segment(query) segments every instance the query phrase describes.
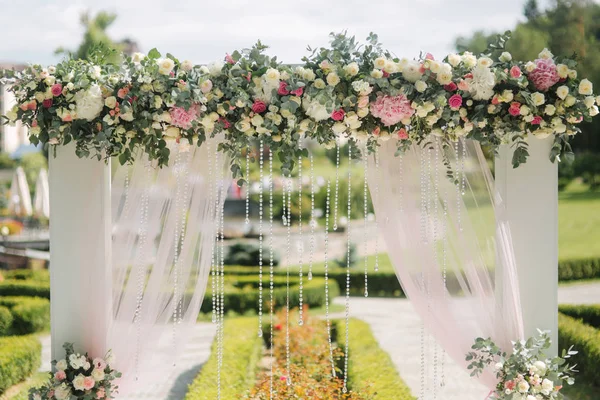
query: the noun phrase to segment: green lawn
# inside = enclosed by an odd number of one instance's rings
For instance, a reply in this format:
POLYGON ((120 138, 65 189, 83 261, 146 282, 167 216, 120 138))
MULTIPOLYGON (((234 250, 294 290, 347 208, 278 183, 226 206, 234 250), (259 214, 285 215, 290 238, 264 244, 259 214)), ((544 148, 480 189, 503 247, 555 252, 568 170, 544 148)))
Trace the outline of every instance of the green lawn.
POLYGON ((600 257, 600 246, 598 242, 600 238, 600 191, 591 192, 584 186, 575 182, 568 187, 568 190, 559 194, 559 256, 560 260, 569 259, 600 257))

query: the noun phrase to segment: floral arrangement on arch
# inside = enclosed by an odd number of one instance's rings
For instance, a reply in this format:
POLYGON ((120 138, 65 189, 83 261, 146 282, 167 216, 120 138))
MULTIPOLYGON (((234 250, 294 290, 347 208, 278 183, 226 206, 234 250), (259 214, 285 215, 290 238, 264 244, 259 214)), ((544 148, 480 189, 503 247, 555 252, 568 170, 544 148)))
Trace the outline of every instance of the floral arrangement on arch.
POLYGON ((91 358, 87 354, 83 355, 75 352, 72 343, 65 343, 63 346, 66 352, 66 358, 58 361, 54 360, 52 364, 56 372, 51 372, 49 381, 39 388, 30 389, 29 400, 69 400, 76 399, 80 400, 113 399, 119 390, 114 382, 115 379, 121 377, 121 373, 110 367, 115 359, 110 351, 105 358, 91 358))
POLYGON ((340 136, 349 139, 354 157, 361 157, 360 146, 373 152, 380 141, 396 140, 399 154, 412 145, 437 140, 448 146, 462 138, 474 139, 496 148, 502 144, 514 145, 513 166, 525 162, 528 155, 526 137, 529 133, 540 138, 555 137, 550 157, 554 162, 561 155, 572 157, 568 139, 579 131, 578 124, 599 114, 600 97, 594 97, 592 84, 588 79, 578 80, 575 60, 555 56, 545 48, 534 61, 518 62, 503 48, 510 35, 506 32, 482 56, 466 52, 437 59, 428 53, 416 59, 398 58, 382 47, 374 33, 362 44, 345 34, 332 34, 330 48, 310 49, 301 66, 282 65, 265 53, 266 47, 260 41, 251 48, 227 54, 222 61, 203 66, 179 60, 170 54, 163 56, 155 48, 147 54, 136 53, 118 65, 106 64, 101 52, 88 61, 70 59, 46 68, 34 64, 21 72, 2 71, 2 82, 10 85, 18 103, 5 117, 9 124, 19 120, 29 128, 31 142, 58 145, 75 141, 79 157, 118 157, 121 163, 132 162, 136 148, 142 148, 159 166, 166 165, 173 145, 185 151, 192 145, 201 145, 206 138, 222 132, 225 138, 219 148, 230 156, 234 178, 242 175, 241 154, 250 142, 260 137, 282 160, 282 173, 289 174, 300 155, 307 155, 300 142, 303 137, 314 139, 326 147, 332 147, 340 136))
POLYGON ((568 350, 563 350, 562 357, 556 357, 550 358, 545 355, 544 351, 550 348, 551 342, 548 332, 539 331, 539 335, 528 340, 513 342, 513 349, 510 355, 500 349, 494 342, 489 339, 478 338, 472 347, 473 351, 467 354, 466 359, 469 363, 468 368, 471 372, 471 376, 478 376, 487 368, 493 366, 498 382, 495 390, 491 392, 488 398, 499 400, 543 400, 550 399, 555 400, 564 398, 561 390, 564 384, 574 385, 575 365, 570 365, 565 361, 577 353, 572 347, 568 350))

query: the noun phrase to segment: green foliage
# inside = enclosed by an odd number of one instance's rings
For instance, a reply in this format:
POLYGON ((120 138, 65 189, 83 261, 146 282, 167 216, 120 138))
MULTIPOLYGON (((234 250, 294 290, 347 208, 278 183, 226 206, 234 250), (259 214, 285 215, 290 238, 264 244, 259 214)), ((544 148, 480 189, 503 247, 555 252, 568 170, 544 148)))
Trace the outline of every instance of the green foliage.
POLYGON ((40 297, 50 299, 50 287, 49 283, 32 281, 12 280, 8 279, 0 283, 0 296, 21 296, 40 297))
MULTIPOLYGON (((259 285, 259 281, 257 276, 234 276, 226 274, 226 285, 224 299, 226 311, 234 311, 239 313, 243 313, 249 310, 258 310, 259 291, 257 289, 259 285)), ((321 278, 313 278, 310 282, 304 276, 303 290, 302 295, 303 303, 311 307, 319 307, 325 304, 325 280, 321 278)), ((286 304, 287 292, 285 285, 286 280, 283 276, 279 276, 274 279, 274 291, 273 296, 276 307, 280 307, 286 304)), ((289 301, 291 307, 296 307, 300 304, 299 299, 299 279, 294 277, 290 279, 290 286, 289 301)), ((270 299, 268 274, 263 274, 263 309, 268 306, 270 299)), ((330 301, 339 294, 339 288, 335 282, 329 281, 329 293, 330 301)), ((212 311, 212 302, 208 300, 211 295, 207 294, 206 300, 202 302, 201 312, 207 313, 212 311)))
POLYGON ((41 344, 35 336, 30 335, 28 336, 16 336, 0 337, 0 394, 4 393, 6 389, 22 381, 28 377, 39 368, 41 361, 41 344))
POLYGON ((13 321, 13 317, 9 309, 1 305, 0 306, 0 336, 3 336, 8 335, 12 326, 13 321))
POLYGON ((573 166, 573 175, 576 177, 581 177, 585 184, 589 185, 591 191, 600 188, 600 153, 585 152, 578 155, 574 161, 573 166))
POLYGON ((598 379, 600 375, 600 330, 593 327, 566 315, 559 313, 559 349, 563 350, 568 348, 572 345, 578 351, 577 355, 573 357, 573 362, 577 363, 577 368, 579 371, 578 377, 587 382, 596 386, 600 386, 598 379))
MULTIPOLYGON (((257 334, 257 320, 253 318, 241 317, 243 318, 225 319, 222 366, 221 385, 221 399, 241 399, 253 385, 262 348, 262 340, 257 334)), ((217 398, 217 355, 216 340, 213 344, 210 358, 203 366, 201 371, 189 387, 185 400, 212 400, 217 398)))
POLYGON ((23 280, 41 282, 49 282, 49 271, 44 269, 43 270, 21 269, 16 269, 12 270, 7 270, 2 273, 5 279, 14 280, 23 280))
POLYGON ((573 318, 582 320, 586 324, 590 325, 600 330, 600 304, 595 305, 559 305, 559 312, 560 312, 573 318))
POLYGON ((355 266, 358 261, 358 257, 357 248, 356 244, 350 243, 349 249, 348 247, 343 257, 334 261, 340 268, 345 268, 349 265, 351 268, 355 266))
MULTIPOLYGON (((368 389, 379 399, 394 400, 411 400, 415 398, 406 384, 399 375, 389 355, 381 349, 368 324, 356 319, 351 319, 349 333, 349 362, 348 377, 351 389, 360 393, 368 389)), ((344 332, 342 322, 338 322, 337 332, 344 332)), ((338 338, 339 344, 342 338, 338 338)))
POLYGON ((0 169, 12 169, 14 168, 16 164, 14 160, 10 158, 10 157, 8 153, 0 153, 0 169))
MULTIPOLYGON (((241 242, 237 242, 229 247, 227 256, 224 261, 226 265, 233 265, 250 266, 254 267, 259 265, 260 255, 260 250, 258 244, 241 242)), ((270 252, 266 249, 263 253, 263 265, 268 266, 270 261, 270 252)), ((274 264, 275 266, 279 264, 279 255, 274 251, 274 264)))
POLYGON ((591 259, 571 260, 564 260, 559 262, 559 281, 567 281, 591 279, 600 278, 600 258, 589 258, 591 259))
POLYGON ((50 301, 44 298, 34 297, 0 297, 0 306, 7 307, 12 314, 13 320, 11 334, 21 335, 38 332, 49 329, 50 325, 50 301))

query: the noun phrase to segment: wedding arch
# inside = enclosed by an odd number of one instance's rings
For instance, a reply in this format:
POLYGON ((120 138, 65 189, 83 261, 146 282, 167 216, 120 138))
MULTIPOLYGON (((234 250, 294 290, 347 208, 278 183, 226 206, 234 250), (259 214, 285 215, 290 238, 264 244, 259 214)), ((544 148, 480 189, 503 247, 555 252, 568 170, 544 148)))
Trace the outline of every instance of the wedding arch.
MULTIPOLYGON (((597 115, 600 98, 594 97, 590 81, 577 79, 576 62, 543 50, 534 62, 516 62, 504 48, 508 35, 500 36, 485 55, 452 54, 438 61, 430 53, 413 60, 399 58, 384 50, 373 33, 362 46, 353 37, 332 34, 331 48, 316 49, 297 67, 284 66, 266 54, 262 44, 226 55, 224 61, 201 67, 152 50, 146 55, 137 53, 117 65, 104 64, 101 52, 90 61, 69 60, 47 68, 35 64, 21 72, 3 71, 3 81, 10 84, 18 103, 5 118, 9 123, 19 120, 30 128, 30 141, 50 147, 52 338, 54 355, 59 359, 63 342, 73 342, 95 355, 113 349, 125 374, 124 385, 153 376, 144 366, 143 357, 154 342, 169 329, 174 351, 183 343, 203 301, 213 301, 213 320, 217 325, 217 351, 222 352, 224 311, 224 201, 231 178, 248 185, 249 146, 257 146, 260 173, 259 228, 260 251, 271 255, 271 262, 260 266, 259 322, 272 316, 273 277, 272 244, 264 240, 273 226, 274 165, 281 165, 288 251, 290 255, 290 214, 293 186, 303 191, 302 174, 311 174, 308 190, 314 194, 312 145, 340 150, 342 141, 348 142, 348 159, 363 165, 365 171, 364 196, 372 197, 378 229, 383 233, 398 279, 429 330, 451 357, 466 367, 464 357, 476 335, 490 337, 508 351, 512 341, 535 335, 538 328, 551 330, 556 353, 557 310, 557 160, 572 158, 568 138, 579 131, 578 124, 597 115), (484 232, 478 229, 469 208, 486 201, 494 210, 496 225, 484 232), (496 154, 494 183, 480 145, 490 147, 496 154), (120 164, 111 180, 110 163, 118 158, 120 164), (538 284, 535 293, 527 288, 533 280, 538 284)), ((346 208, 338 203, 338 179, 327 183, 333 226, 346 208)), ((310 279, 311 263, 301 247, 299 279, 310 279)), ((310 221, 305 221, 305 235, 315 234, 314 205, 310 221)), ((498 381, 489 370, 480 378, 492 389, 498 381)), ((350 167, 339 179, 347 179, 350 191, 352 176, 350 167)), ((350 279, 344 289, 348 316, 350 279)), ((368 288, 368 268, 365 264, 365 284, 368 288)), ((348 246, 353 232, 347 228, 348 246)), ((345 389, 347 367, 342 371, 345 389)))

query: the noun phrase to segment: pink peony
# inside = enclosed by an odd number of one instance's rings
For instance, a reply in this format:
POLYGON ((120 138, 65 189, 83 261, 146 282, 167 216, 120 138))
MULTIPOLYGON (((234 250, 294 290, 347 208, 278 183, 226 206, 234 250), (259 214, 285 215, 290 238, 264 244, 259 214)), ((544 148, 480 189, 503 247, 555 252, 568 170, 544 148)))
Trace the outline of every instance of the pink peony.
POLYGON ((279 85, 278 92, 279 95, 284 96, 289 95, 290 92, 289 91, 287 88, 287 84, 285 81, 281 81, 279 85))
POLYGON ((520 68, 518 66, 514 66, 510 69, 510 73, 511 77, 516 78, 517 78, 521 77, 522 73, 520 68))
POLYGON ((451 109, 456 110, 460 108, 462 104, 463 99, 462 98, 459 94, 455 94, 448 99, 448 103, 451 109))
POLYGON ((54 376, 56 380, 60 381, 64 381, 62 380, 66 379, 66 375, 65 371, 57 371, 54 376))
POLYGON ((252 110, 256 113, 260 114, 266 111, 267 107, 265 102, 259 99, 256 99, 253 104, 252 106, 252 110))
POLYGON ((51 87, 51 92, 54 97, 61 95, 63 89, 61 84, 57 83, 51 87))
POLYGON ((542 121, 542 117, 540 116, 535 116, 533 120, 531 122, 532 125, 540 125, 542 121))
POLYGON ((42 104, 43 104, 44 109, 45 108, 50 108, 53 104, 53 100, 51 99, 45 99, 42 104))
POLYGON ((455 82, 452 82, 444 86, 444 89, 450 92, 456 91, 458 87, 455 82))
POLYGON ((552 59, 537 59, 536 62, 536 68, 529 74, 529 78, 533 83, 536 88, 541 91, 546 91, 560 80, 555 63, 552 59))
POLYGON ((235 60, 230 56, 232 55, 226 54, 225 58, 226 62, 233 65, 234 63, 235 65, 235 60))
POLYGON ((407 131, 403 128, 401 128, 401 129, 397 131, 398 139, 403 140, 404 140, 408 139, 408 135, 407 131))
POLYGON ((516 102, 512 102, 509 109, 509 113, 513 116, 515 117, 520 115, 520 103, 516 102))
POLYGON ((85 377, 84 378, 83 385, 85 390, 89 390, 93 389, 96 383, 94 379, 91 377, 87 376, 85 377))
POLYGON ((332 111, 331 118, 336 121, 341 121, 343 120, 345 115, 345 111, 344 110, 340 108, 340 109, 332 111))
POLYGON ((198 110, 196 106, 192 106, 189 110, 185 110, 183 107, 172 107, 169 112, 171 117, 171 125, 184 129, 190 129, 192 126, 192 122, 198 118, 198 110))
POLYGON ((370 108, 371 114, 381 120, 385 126, 389 126, 394 125, 405 119, 410 117, 414 114, 415 110, 411 107, 411 103, 405 95, 401 94, 394 96, 384 95, 380 93, 375 101, 371 103, 370 108))
POLYGON ((298 96, 302 96, 303 92, 303 87, 301 87, 297 88, 297 89, 290 92, 293 95, 298 96))

